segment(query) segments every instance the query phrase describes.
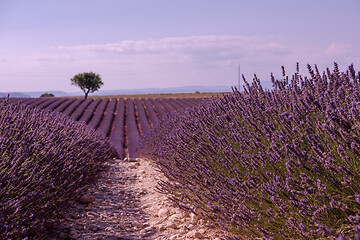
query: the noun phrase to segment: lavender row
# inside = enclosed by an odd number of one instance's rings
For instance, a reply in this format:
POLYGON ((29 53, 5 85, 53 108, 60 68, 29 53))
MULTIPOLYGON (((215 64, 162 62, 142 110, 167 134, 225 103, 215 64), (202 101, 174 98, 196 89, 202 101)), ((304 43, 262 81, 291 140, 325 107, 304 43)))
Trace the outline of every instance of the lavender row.
POLYGON ((86 123, 86 124, 89 123, 94 114, 94 113, 98 106, 101 102, 101 99, 96 99, 90 103, 83 113, 79 121, 82 121, 86 123))
POLYGON ((159 118, 160 119, 166 116, 167 114, 163 107, 162 106, 158 101, 154 101, 156 100, 149 98, 151 99, 148 99, 152 105, 153 105, 156 110, 158 114, 159 118))
POLYGON ((29 107, 22 104, 11 104, 3 100, 0 104, 0 233, 0 239, 49 239, 45 231, 63 211, 67 209, 70 201, 74 200, 83 193, 87 185, 95 180, 103 162, 115 156, 115 152, 110 143, 104 138, 96 133, 84 124, 73 121, 59 113, 51 112, 29 107))
POLYGON ((71 117, 72 118, 77 121, 80 120, 80 119, 84 113, 86 108, 93 102, 93 99, 78 99, 72 104, 64 111, 64 114, 71 117))
POLYGON ((187 98, 182 100, 189 103, 188 104, 192 105, 190 106, 195 106, 202 103, 204 100, 205 99, 199 98, 187 98))
POLYGON ((165 110, 167 114, 171 113, 175 111, 176 110, 172 108, 165 100, 166 99, 155 99, 154 101, 159 103, 165 110))
POLYGON ((136 147, 140 139, 140 135, 137 122, 136 120, 135 109, 133 101, 131 99, 127 99, 126 102, 126 133, 128 141, 128 147, 129 157, 132 158, 136 157, 136 147))
POLYGON ((37 99, 38 100, 31 102, 30 104, 26 104, 29 105, 31 107, 36 107, 45 102, 49 100, 48 98, 41 98, 37 99))
POLYGON ((111 130, 113 118, 114 118, 114 115, 117 104, 117 99, 111 99, 111 100, 107 106, 107 108, 104 114, 104 116, 98 129, 98 131, 99 131, 106 137, 108 136, 111 130))
POLYGON ((65 101, 55 108, 54 111, 61 112, 62 112, 73 103, 76 99, 74 99, 68 98, 70 99, 66 99, 66 101, 65 101))
POLYGON ((40 109, 44 109, 50 105, 51 104, 57 101, 59 99, 51 98, 45 98, 47 99, 40 104, 36 106, 36 107, 40 109))
POLYGON ((196 103, 192 103, 191 100, 192 99, 177 99, 177 101, 181 103, 185 108, 191 108, 195 106, 200 104, 200 102, 196 103))
POLYGON ((65 110, 64 108, 63 114, 67 116, 71 116, 75 111, 78 106, 85 100, 83 99, 77 99, 69 105, 65 110))
POLYGON ((178 100, 172 99, 164 99, 163 101, 170 105, 176 112, 182 112, 186 109, 185 108, 178 100))
POLYGON ((182 115, 176 114, 169 116, 147 134, 140 145, 141 155, 156 160, 169 181, 162 184, 162 190, 171 194, 173 200, 185 209, 192 211, 229 232, 228 239, 317 239, 321 238, 344 239, 358 239, 360 232, 360 109, 360 73, 356 74, 352 65, 347 72, 341 74, 336 63, 333 71, 327 70, 321 73, 315 65, 315 70, 308 66, 311 78, 302 77, 297 71, 291 79, 284 73, 283 79, 277 80, 272 77, 274 90, 264 90, 255 75, 253 84, 246 83, 245 93, 240 93, 235 89, 233 93, 220 98, 207 101, 182 115))
POLYGON ((124 148, 125 142, 125 101, 122 97, 118 102, 116 112, 116 114, 114 118, 114 125, 113 129, 110 134, 110 141, 113 145, 117 152, 120 159, 123 159, 125 156, 124 148))
POLYGON ((149 119, 153 126, 157 124, 160 121, 158 116, 152 105, 149 100, 147 100, 143 98, 141 99, 144 104, 144 105, 146 109, 146 111, 149 117, 149 119))
POLYGON ((60 98, 58 99, 57 99, 51 103, 51 104, 44 108, 45 110, 52 111, 68 99, 60 98))
POLYGON ((106 99, 102 99, 96 110, 93 115, 91 121, 87 124, 94 129, 97 129, 102 119, 106 108, 109 102, 109 100, 107 97, 106 99))
POLYGON ((144 134, 150 130, 151 126, 148 120, 145 110, 144 106, 141 100, 137 99, 134 99, 137 111, 138 119, 141 129, 142 134, 144 134))
POLYGON ((9 98, 9 103, 16 103, 20 102, 24 104, 29 104, 35 101, 37 99, 29 98, 9 98))

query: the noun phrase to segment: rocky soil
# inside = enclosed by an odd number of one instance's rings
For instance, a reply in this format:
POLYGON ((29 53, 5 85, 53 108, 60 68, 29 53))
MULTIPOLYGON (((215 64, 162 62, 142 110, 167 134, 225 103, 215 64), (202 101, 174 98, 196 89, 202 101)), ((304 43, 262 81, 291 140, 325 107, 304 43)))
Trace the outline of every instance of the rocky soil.
POLYGON ((186 213, 172 204, 167 197, 156 190, 156 185, 164 177, 151 162, 144 159, 128 159, 122 160, 116 159, 107 163, 109 171, 105 171, 97 184, 89 189, 84 196, 79 196, 79 200, 66 215, 62 223, 63 227, 58 239, 102 239, 106 240, 119 239, 152 239, 156 240, 195 239, 208 239, 217 240, 222 239, 223 233, 192 214, 186 213))

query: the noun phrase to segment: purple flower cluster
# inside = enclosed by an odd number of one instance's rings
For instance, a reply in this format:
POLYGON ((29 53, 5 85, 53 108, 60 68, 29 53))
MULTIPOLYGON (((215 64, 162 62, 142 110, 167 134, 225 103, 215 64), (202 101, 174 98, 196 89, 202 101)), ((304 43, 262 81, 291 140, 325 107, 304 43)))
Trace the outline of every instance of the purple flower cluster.
POLYGON ((274 90, 263 89, 259 79, 255 76, 251 84, 244 79, 246 85, 245 92, 241 93, 235 88, 232 94, 225 95, 221 98, 212 99, 197 107, 186 110, 184 114, 172 114, 157 125, 144 137, 139 146, 139 154, 155 160, 169 180, 161 183, 160 188, 171 195, 171 199, 182 207, 194 212, 211 221, 229 232, 229 238, 238 239, 315 239, 320 238, 359 239, 360 229, 360 94, 359 75, 351 65, 346 72, 341 73, 336 63, 333 71, 327 70, 321 73, 315 65, 315 69, 308 65, 310 78, 301 76, 298 71, 290 78, 283 72, 283 79, 277 80, 272 76, 274 90))
POLYGON ((43 229, 50 220, 55 218, 67 205, 69 201, 78 198, 88 184, 94 181, 98 173, 102 168, 103 162, 116 156, 115 150, 106 139, 83 123, 73 121, 72 119, 56 112, 51 112, 29 107, 22 104, 12 104, 6 99, 0 101, 0 239, 22 239, 26 237, 33 237, 39 239, 43 229))

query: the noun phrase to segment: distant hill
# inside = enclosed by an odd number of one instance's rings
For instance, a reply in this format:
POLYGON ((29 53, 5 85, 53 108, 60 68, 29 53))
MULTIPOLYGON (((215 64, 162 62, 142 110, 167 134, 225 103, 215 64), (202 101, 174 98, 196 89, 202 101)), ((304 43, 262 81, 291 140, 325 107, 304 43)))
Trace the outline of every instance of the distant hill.
POLYGON ((29 98, 32 96, 23 93, 15 92, 12 92, 8 93, 0 93, 0 98, 3 98, 8 96, 9 93, 10 98, 29 98))
MULTIPOLYGON (((120 95, 143 94, 149 94, 172 93, 195 93, 196 91, 201 92, 231 92, 231 86, 185 86, 183 87, 161 88, 155 88, 133 89, 128 89, 106 90, 100 90, 92 94, 89 94, 89 96, 93 95, 120 95)), ((31 97, 35 98, 40 97, 41 94, 46 93, 51 93, 55 95, 55 97, 81 96, 85 94, 81 91, 77 92, 72 92, 70 93, 62 91, 53 91, 36 91, 17 93, 10 93, 10 97, 31 97)), ((7 97, 7 93, 0 93, 0 97, 7 97)))
POLYGON ((231 92, 231 87, 227 86, 184 86, 184 87, 162 88, 154 88, 134 89, 112 90, 98 90, 100 91, 94 93, 93 95, 115 95, 146 94, 151 94, 172 93, 195 93, 196 91, 201 92, 231 92))

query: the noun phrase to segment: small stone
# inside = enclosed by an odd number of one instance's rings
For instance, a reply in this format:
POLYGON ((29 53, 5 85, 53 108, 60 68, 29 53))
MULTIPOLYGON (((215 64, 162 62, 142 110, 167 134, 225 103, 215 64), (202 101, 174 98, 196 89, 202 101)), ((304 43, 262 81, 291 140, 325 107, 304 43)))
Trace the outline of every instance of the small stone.
POLYGON ((190 216, 190 220, 193 224, 194 223, 198 221, 200 217, 199 216, 194 214, 195 213, 191 213, 190 216))
POLYGON ((190 218, 190 213, 188 212, 184 212, 183 215, 185 218, 190 218))
POLYGON ((94 212, 86 212, 86 215, 89 217, 97 218, 100 216, 94 212))
POLYGON ((143 226, 143 224, 138 222, 134 222, 133 225, 134 226, 138 228, 142 228, 143 226))
POLYGON ((173 222, 168 222, 167 224, 167 228, 173 228, 173 229, 177 228, 177 224, 176 224, 173 222))
POLYGON ((79 202, 82 204, 87 204, 92 203, 96 200, 95 198, 91 196, 84 195, 78 199, 78 203, 79 202))
POLYGON ((207 232, 206 231, 205 229, 200 229, 198 232, 203 235, 207 232))
POLYGON ((159 216, 157 217, 164 218, 170 215, 170 211, 167 209, 160 209, 157 215, 159 216))
POLYGON ((105 228, 105 231, 113 231, 113 228, 110 226, 109 226, 105 228))
POLYGON ((164 231, 168 228, 164 225, 161 225, 158 227, 159 231, 164 231))
POLYGON ((70 217, 66 217, 66 220, 70 222, 75 222, 75 219, 70 217))
POLYGON ((156 228, 157 227, 151 226, 149 227, 148 227, 142 230, 144 233, 145 231, 145 233, 154 231, 156 228))
POLYGON ((148 232, 141 234, 142 239, 143 238, 146 238, 153 234, 152 232, 148 232))
POLYGON ((102 227, 92 224, 90 225, 89 225, 88 229, 93 232, 97 232, 103 229, 102 227))
POLYGON ((189 224, 187 227, 187 229, 191 230, 196 226, 193 224, 189 224))
POLYGON ((182 216, 180 214, 176 214, 174 215, 173 215, 169 217, 169 221, 176 222, 178 223, 182 221, 182 216))
POLYGON ((192 238, 196 238, 200 239, 204 237, 203 234, 199 233, 201 232, 195 231, 190 232, 187 236, 192 238))
POLYGON ((169 240, 175 240, 179 238, 180 236, 181 235, 177 234, 175 235, 174 235, 170 237, 169 236, 169 240))
POLYGON ((130 164, 129 169, 136 169, 138 167, 135 165, 131 165, 130 164))
POLYGON ((69 234, 69 236, 73 239, 78 239, 79 237, 79 236, 78 232, 74 229, 72 229, 69 234))

